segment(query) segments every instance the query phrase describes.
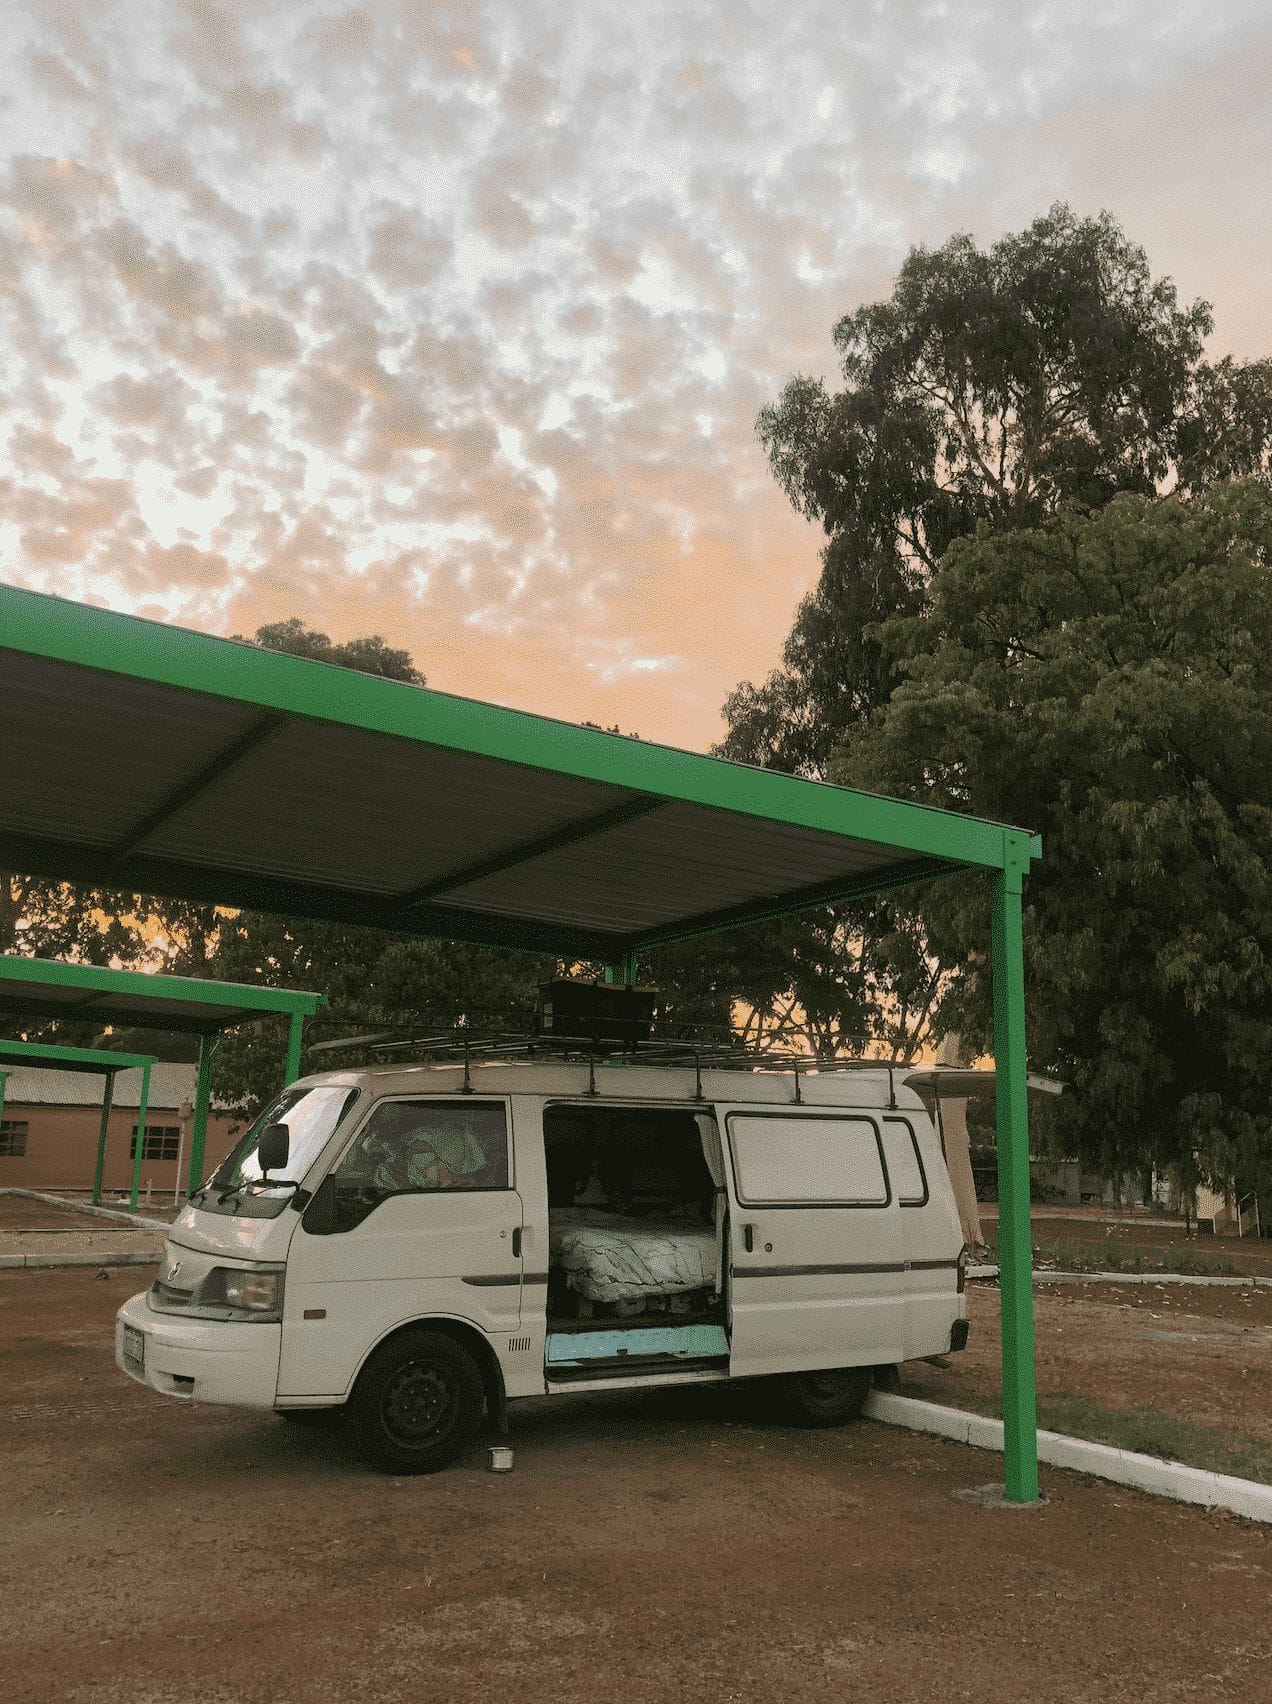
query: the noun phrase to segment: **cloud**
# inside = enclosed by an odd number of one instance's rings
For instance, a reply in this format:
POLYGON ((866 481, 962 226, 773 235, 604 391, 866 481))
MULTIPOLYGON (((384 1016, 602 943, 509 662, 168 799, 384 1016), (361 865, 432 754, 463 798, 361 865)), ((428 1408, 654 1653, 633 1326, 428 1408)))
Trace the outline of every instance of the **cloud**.
POLYGON ((817 574, 818 539, 775 488, 754 435, 755 413, 794 371, 834 371, 830 326, 849 307, 885 295, 906 248, 967 228, 986 241, 1069 194, 1083 211, 1107 204, 1184 290, 1216 301, 1219 346, 1266 354, 1268 103, 1272 18, 1259 0, 1134 0, 1031 13, 1000 0, 892 6, 653 0, 646 7, 532 8, 505 0, 215 3, 211 0, 30 0, 12 34, 8 166, 0 183, 0 497, 3 577, 233 632, 296 613, 342 638, 374 629, 411 650, 433 684, 702 746, 718 733, 717 708, 737 680, 773 666, 798 599, 817 574))

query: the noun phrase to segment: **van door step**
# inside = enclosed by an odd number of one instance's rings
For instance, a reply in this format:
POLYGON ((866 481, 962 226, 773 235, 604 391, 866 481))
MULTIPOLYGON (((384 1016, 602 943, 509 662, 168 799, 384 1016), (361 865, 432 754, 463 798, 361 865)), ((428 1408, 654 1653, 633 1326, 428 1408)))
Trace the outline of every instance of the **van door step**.
POLYGON ((546 1376, 553 1380, 624 1375, 671 1368, 693 1370, 727 1361, 729 1346, 724 1326, 699 1324, 598 1330, 589 1332, 548 1333, 546 1348, 546 1376))
POLYGON ((568 1365, 552 1365, 547 1368, 547 1383, 552 1386, 578 1381, 637 1377, 643 1374, 699 1372, 709 1371, 719 1373, 727 1369, 727 1357, 692 1357, 665 1354, 646 1356, 629 1355, 568 1365))

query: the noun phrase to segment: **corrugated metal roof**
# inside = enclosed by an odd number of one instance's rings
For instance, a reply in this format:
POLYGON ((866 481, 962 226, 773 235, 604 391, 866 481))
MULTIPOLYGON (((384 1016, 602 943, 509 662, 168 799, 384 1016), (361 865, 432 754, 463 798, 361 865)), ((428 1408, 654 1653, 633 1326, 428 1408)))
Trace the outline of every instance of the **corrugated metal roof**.
MULTIPOLYGON (((57 1069, 18 1066, 9 1068, 4 1099, 4 1116, 11 1117, 22 1106, 46 1105, 68 1107, 89 1106, 100 1108, 105 1084, 100 1076, 57 1069)), ((152 1068, 148 1112, 176 1112, 184 1100, 193 1103, 198 1069, 192 1064, 158 1062, 152 1068)), ((114 1106, 135 1109, 140 1105, 141 1071, 127 1068, 115 1074, 114 1106)))
POLYGON ((105 1023, 202 1033, 218 1032, 251 1018, 312 1013, 326 1001, 323 994, 173 976, 5 955, 0 958, 0 1018, 21 1019, 73 1017, 105 1023))
POLYGON ((612 959, 658 942, 860 895, 958 869, 1025 867, 1039 846, 1026 831, 561 723, 9 588, 0 588, 0 653, 5 673, 5 716, 0 727, 0 864, 37 875, 392 929, 612 959))

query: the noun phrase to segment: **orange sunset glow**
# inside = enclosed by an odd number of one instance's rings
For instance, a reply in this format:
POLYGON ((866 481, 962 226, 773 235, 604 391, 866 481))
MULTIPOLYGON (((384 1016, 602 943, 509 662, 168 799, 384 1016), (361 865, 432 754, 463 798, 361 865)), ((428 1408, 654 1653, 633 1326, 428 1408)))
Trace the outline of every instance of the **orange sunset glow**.
POLYGON ((340 640, 375 630, 409 650, 433 686, 701 749, 720 736, 723 698, 776 665, 797 601, 816 579, 820 538, 777 489, 754 431, 755 415, 796 371, 834 375, 831 327, 842 313, 885 295, 907 250, 965 228, 987 243, 1065 197, 1080 214, 1108 207, 1181 293, 1215 302, 1214 353, 1265 354, 1272 283, 1247 260, 1272 246, 1267 87, 1272 80, 1272 16, 1263 3, 1078 5, 1034 11, 994 0, 975 4, 528 7, 505 0, 271 5, 151 0, 115 7, 34 0, 6 17, 6 172, 0 189, 6 414, 0 449, 0 578, 224 635, 294 615, 340 640))

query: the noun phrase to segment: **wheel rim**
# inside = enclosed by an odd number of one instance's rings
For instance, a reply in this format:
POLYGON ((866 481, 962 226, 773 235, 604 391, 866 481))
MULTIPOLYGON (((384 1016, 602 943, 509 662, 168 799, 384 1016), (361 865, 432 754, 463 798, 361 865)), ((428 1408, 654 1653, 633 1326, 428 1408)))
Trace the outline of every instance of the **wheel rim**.
POLYGON ((835 1415, 854 1402, 859 1394, 861 1374, 859 1370, 837 1369, 804 1373, 800 1380, 800 1395, 807 1411, 823 1415, 835 1415))
POLYGON ((455 1390, 441 1369, 425 1362, 412 1362, 397 1370, 386 1384, 381 1403, 381 1412, 385 1431, 397 1445, 409 1448, 421 1448, 443 1437, 453 1425, 458 1404, 455 1390))
POLYGON ((821 1402, 830 1402, 841 1398, 848 1393, 852 1386, 853 1381, 840 1372, 819 1372, 805 1375, 807 1393, 815 1400, 821 1402))

